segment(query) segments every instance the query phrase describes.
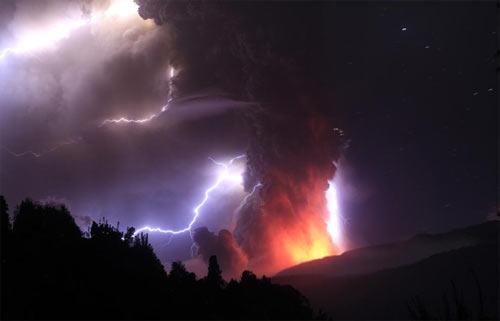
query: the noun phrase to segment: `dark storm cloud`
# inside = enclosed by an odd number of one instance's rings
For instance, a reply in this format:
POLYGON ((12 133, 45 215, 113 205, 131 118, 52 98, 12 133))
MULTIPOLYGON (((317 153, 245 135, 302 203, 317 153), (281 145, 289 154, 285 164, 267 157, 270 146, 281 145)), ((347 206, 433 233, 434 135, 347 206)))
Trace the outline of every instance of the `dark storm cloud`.
POLYGON ((244 206, 236 225, 235 234, 239 244, 252 262, 258 260, 252 267, 258 271, 272 272, 289 261, 278 262, 278 256, 287 255, 286 242, 294 237, 287 232, 297 232, 296 237, 312 244, 323 236, 313 236, 304 228, 309 228, 326 233, 326 225, 324 221, 325 203, 324 193, 327 188, 327 180, 333 176, 335 168, 332 162, 336 157, 338 141, 324 114, 331 106, 325 95, 323 81, 326 75, 323 70, 322 41, 322 5, 293 2, 283 5, 278 2, 232 2, 136 0, 140 6, 139 13, 145 19, 153 19, 157 24, 170 26, 173 31, 173 59, 181 70, 176 87, 180 94, 208 84, 214 84, 242 98, 256 100, 258 104, 249 115, 249 122, 253 127, 251 144, 247 152, 248 157, 245 186, 248 193, 258 181, 264 185, 259 197, 249 198, 250 202, 262 202, 256 206, 244 206), (281 254, 275 239, 283 237, 281 254), (298 221, 305 221, 303 230, 298 225, 298 221))

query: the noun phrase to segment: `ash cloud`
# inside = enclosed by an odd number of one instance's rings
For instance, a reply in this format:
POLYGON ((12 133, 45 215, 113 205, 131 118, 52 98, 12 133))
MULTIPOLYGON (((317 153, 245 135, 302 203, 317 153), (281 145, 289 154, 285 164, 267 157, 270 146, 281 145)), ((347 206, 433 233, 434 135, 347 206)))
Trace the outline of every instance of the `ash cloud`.
POLYGON ((222 270, 226 278, 238 278, 242 270, 246 268, 248 263, 248 259, 235 240, 231 232, 225 229, 220 230, 217 234, 210 232, 205 226, 197 229, 193 232, 193 239, 198 248, 197 254, 201 256, 206 264, 212 255, 216 255, 222 270))
POLYGON ((271 273, 293 262, 296 249, 306 257, 316 241, 323 239, 325 255, 336 250, 326 234, 324 192, 327 188, 327 181, 336 173, 332 161, 337 158, 340 143, 329 125, 327 115, 332 103, 328 97, 323 53, 322 3, 291 2, 284 5, 278 2, 230 2, 137 0, 140 15, 146 19, 152 19, 159 25, 170 25, 174 31, 173 58, 181 71, 176 87, 180 95, 193 89, 213 84, 240 97, 258 102, 247 116, 252 127, 252 138, 247 153, 248 157, 245 186, 248 193, 259 182, 264 184, 259 196, 249 199, 256 206, 242 206, 234 233, 240 247, 249 258, 249 266, 260 272, 271 273))

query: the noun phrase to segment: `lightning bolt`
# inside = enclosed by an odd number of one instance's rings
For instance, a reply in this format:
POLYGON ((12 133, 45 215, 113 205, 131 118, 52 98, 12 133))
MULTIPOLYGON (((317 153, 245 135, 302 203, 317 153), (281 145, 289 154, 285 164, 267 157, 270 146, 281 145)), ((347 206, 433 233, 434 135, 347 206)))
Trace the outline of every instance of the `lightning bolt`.
POLYGON ((77 19, 68 19, 62 20, 55 24, 45 29, 24 33, 13 46, 4 49, 0 51, 0 61, 10 54, 26 54, 52 47, 63 39, 69 38, 72 32, 78 29, 96 22, 104 17, 112 19, 121 18, 137 14, 138 10, 138 5, 131 0, 116 0, 104 12, 98 13, 86 19, 81 18, 77 19))
MULTIPOLYGON (((61 41, 70 37, 72 33, 76 30, 95 23, 103 19, 109 19, 114 21, 118 18, 124 18, 137 15, 139 6, 132 0, 117 0, 110 3, 105 11, 96 13, 87 18, 67 19, 60 20, 54 24, 42 29, 26 32, 20 36, 12 46, 0 50, 0 62, 2 62, 5 58, 11 54, 33 54, 37 51, 47 49, 52 47, 61 41)), ((38 151, 29 150, 21 152, 15 152, 6 147, 1 147, 14 157, 30 156, 37 158, 54 151, 64 146, 78 143, 74 140, 58 144, 47 150, 38 152, 38 151)), ((142 119, 133 120, 122 117, 117 119, 105 120, 101 126, 110 123, 143 123, 151 120, 167 109, 168 103, 162 107, 159 113, 150 116, 142 119)), ((169 73, 173 76, 173 68, 169 73)))
POLYGON ((175 235, 184 233, 189 231, 190 233, 193 226, 196 222, 200 215, 200 211, 203 207, 208 201, 210 197, 211 192, 218 188, 224 181, 231 180, 241 182, 241 175, 237 175, 231 174, 229 170, 231 165, 238 160, 246 157, 246 155, 238 155, 230 160, 228 163, 224 163, 216 161, 210 157, 209 158, 214 164, 223 168, 223 170, 218 176, 215 182, 206 190, 205 190, 203 199, 194 207, 193 211, 194 215, 192 219, 186 227, 178 230, 167 229, 163 229, 158 227, 145 226, 135 231, 134 236, 136 236, 140 233, 145 231, 152 232, 156 232, 166 234, 175 235))
POLYGON ((26 155, 30 155, 36 158, 38 158, 48 153, 50 153, 59 149, 65 146, 70 145, 76 144, 81 142, 83 138, 79 137, 78 138, 69 140, 70 141, 63 142, 58 144, 47 150, 43 151, 37 152, 30 150, 25 151, 17 153, 11 150, 4 146, 2 148, 8 152, 10 154, 16 157, 21 157, 26 155))
MULTIPOLYGON (((99 127, 104 126, 108 124, 114 124, 133 123, 140 124, 148 122, 159 116, 159 115, 168 110, 170 102, 172 101, 172 79, 175 74, 175 70, 172 66, 169 69, 169 90, 167 98, 167 104, 162 107, 159 112, 151 115, 147 117, 140 119, 131 119, 124 117, 113 119, 107 119, 103 121, 99 127)), ((30 155, 36 158, 38 158, 48 153, 56 150, 64 146, 77 143, 78 141, 72 140, 69 142, 65 142, 58 144, 46 151, 41 152, 37 152, 30 150, 17 153, 5 147, 3 147, 7 152, 16 157, 22 157, 20 156, 30 155)), ((77 140, 81 140, 80 136, 77 140)))
POLYGON ((160 111, 147 117, 138 119, 131 119, 124 117, 117 118, 113 119, 106 119, 101 123, 100 127, 104 126, 108 124, 122 124, 133 123, 140 124, 148 122, 152 120, 157 117, 168 109, 168 103, 170 102, 170 98, 166 105, 162 107, 160 111))
MULTIPOLYGON (((61 20, 47 28, 25 33, 19 37, 13 46, 0 50, 0 62, 10 54, 32 54, 37 51, 52 47, 59 42, 70 37, 72 32, 85 26, 91 25, 102 19, 114 19, 128 17, 138 14, 138 6, 133 0, 117 0, 110 3, 109 7, 103 12, 97 12, 88 18, 70 19, 61 20)), ((133 123, 140 124, 149 122, 167 110, 171 98, 172 86, 171 79, 175 74, 175 70, 171 67, 169 71, 170 77, 167 104, 160 109, 160 111, 147 117, 138 119, 131 119, 124 117, 104 120, 99 127, 109 124, 120 124, 133 123)), ((19 152, 15 152, 6 147, 1 147, 14 157, 30 156, 37 158, 67 145, 76 143, 72 141, 58 144, 48 150, 39 152, 30 150, 19 152)))
POLYGON ((343 239, 343 227, 347 225, 348 221, 342 214, 341 209, 339 205, 338 192, 335 180, 328 180, 329 186, 325 194, 327 202, 327 208, 329 216, 326 222, 327 224, 327 231, 330 235, 333 242, 338 248, 340 250, 342 250, 344 244, 342 243, 343 239))
POLYGON ((76 20, 69 20, 57 24, 46 30, 39 32, 34 32, 26 34, 12 47, 5 48, 0 53, 0 59, 4 59, 9 54, 18 54, 29 53, 34 51, 51 47, 61 40, 69 37, 72 31, 73 31, 92 22, 88 19, 78 19, 76 20))
POLYGON ((26 155, 30 155, 36 158, 37 158, 43 155, 42 154, 29 150, 18 153, 14 152, 11 150, 5 147, 1 147, 5 150, 10 154, 16 157, 21 157, 26 155))
POLYGON ((262 187, 263 185, 262 183, 258 182, 253 188, 251 192, 247 195, 245 197, 242 201, 238 208, 236 210, 237 212, 241 210, 246 203, 247 203, 248 199, 254 195, 258 188, 262 187))
POLYGON ((113 119, 106 119, 101 123, 100 127, 104 126, 108 124, 127 124, 131 123, 140 124, 146 123, 158 117, 159 115, 168 110, 170 102, 172 101, 172 80, 175 75, 175 69, 171 66, 169 70, 169 80, 168 84, 169 88, 167 100, 167 104, 162 107, 160 111, 147 117, 138 119, 132 119, 124 117, 117 118, 113 119))

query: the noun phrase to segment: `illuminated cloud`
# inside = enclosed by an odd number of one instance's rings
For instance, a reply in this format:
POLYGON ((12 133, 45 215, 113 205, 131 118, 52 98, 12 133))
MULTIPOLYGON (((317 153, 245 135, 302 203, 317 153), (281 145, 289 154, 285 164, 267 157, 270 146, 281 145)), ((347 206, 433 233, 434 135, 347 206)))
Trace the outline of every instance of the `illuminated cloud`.
MULTIPOLYGON (((139 22, 137 19, 138 5, 132 0, 115 0, 108 3, 108 5, 104 10, 86 13, 84 10, 80 12, 74 8, 65 8, 70 10, 64 11, 64 17, 54 18, 55 22, 49 22, 47 26, 37 26, 27 30, 23 28, 18 32, 14 27, 15 39, 12 44, 0 50, 0 60, 11 54, 36 54, 36 52, 51 49, 55 49, 57 44, 61 41, 70 37, 76 30, 96 23, 109 25, 113 21, 135 17, 135 23, 139 22)), ((23 8, 27 2, 21 1, 19 7, 23 8)), ((139 24, 146 24, 143 20, 139 24)), ((43 3, 46 1, 39 1, 43 3)))
POLYGON ((42 1, 16 1, 12 15, 6 24, 6 32, 1 34, 0 61, 0 94, 3 98, 0 104, 0 124, 2 128, 2 145, 12 150, 21 151, 31 150, 36 152, 49 149, 59 141, 80 136, 84 130, 97 125, 107 118, 117 115, 125 115, 129 118, 143 118, 155 113, 164 105, 169 91, 167 69, 169 57, 167 28, 159 28, 137 16, 137 6, 134 1, 42 1), (14 135, 15 127, 25 127, 24 132, 14 135), (38 141, 31 140, 35 135, 38 141), (45 121, 50 116, 50 122, 45 121))

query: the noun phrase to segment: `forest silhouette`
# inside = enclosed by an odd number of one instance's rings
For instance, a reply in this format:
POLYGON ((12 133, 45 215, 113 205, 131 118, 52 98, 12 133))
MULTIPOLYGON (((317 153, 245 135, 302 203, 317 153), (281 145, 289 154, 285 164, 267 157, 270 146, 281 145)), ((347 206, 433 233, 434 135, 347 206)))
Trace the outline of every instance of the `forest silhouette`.
POLYGON ((215 256, 210 257, 207 276, 200 279, 186 269, 182 262, 173 262, 169 273, 167 273, 151 247, 145 234, 134 237, 134 228, 128 228, 124 233, 104 220, 92 223, 88 232, 82 232, 65 206, 56 204, 40 204, 28 199, 21 202, 9 218, 9 209, 4 197, 0 195, 1 232, 1 319, 306 319, 325 318, 323 314, 314 312, 307 299, 291 286, 273 284, 268 277, 257 278, 251 271, 243 271, 240 280, 225 281, 215 256))

